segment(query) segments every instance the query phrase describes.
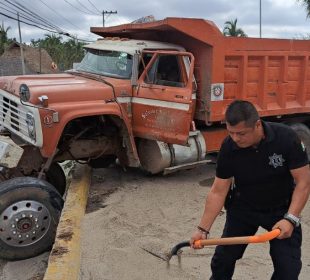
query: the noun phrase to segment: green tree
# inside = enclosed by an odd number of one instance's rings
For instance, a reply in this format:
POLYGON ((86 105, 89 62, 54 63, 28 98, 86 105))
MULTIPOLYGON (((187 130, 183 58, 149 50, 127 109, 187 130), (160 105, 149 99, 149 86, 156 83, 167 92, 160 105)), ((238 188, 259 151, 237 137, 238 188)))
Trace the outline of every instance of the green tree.
POLYGON ((31 45, 35 47, 40 47, 45 49, 49 54, 52 58, 55 63, 59 64, 59 62, 61 62, 63 58, 62 53, 63 51, 62 40, 61 36, 57 36, 53 34, 52 35, 46 34, 44 39, 32 40, 31 41, 31 45))
POLYGON ((80 62, 84 55, 83 44, 74 39, 69 40, 64 42, 63 41, 61 36, 54 35, 50 35, 46 34, 44 39, 31 40, 31 45, 35 47, 40 47, 45 49, 50 55, 55 63, 59 66, 60 70, 66 70, 72 68, 74 62, 80 62))
POLYGON ((64 60, 64 68, 67 69, 72 68, 74 62, 80 62, 84 56, 85 53, 83 47, 84 44, 81 43, 74 39, 71 39, 63 43, 64 50, 63 48, 64 60))
POLYGON ((240 37, 247 37, 247 35, 241 28, 237 28, 237 19, 229 21, 227 21, 225 23, 224 30, 223 28, 223 33, 225 36, 240 37))
POLYGON ((300 2, 305 6, 307 14, 307 17, 310 17, 310 0, 298 0, 296 1, 300 2))
POLYGON ((8 38, 8 31, 12 28, 9 26, 5 28, 3 21, 1 26, 0 24, 0 55, 2 55, 5 50, 5 48, 13 42, 13 40, 8 38))

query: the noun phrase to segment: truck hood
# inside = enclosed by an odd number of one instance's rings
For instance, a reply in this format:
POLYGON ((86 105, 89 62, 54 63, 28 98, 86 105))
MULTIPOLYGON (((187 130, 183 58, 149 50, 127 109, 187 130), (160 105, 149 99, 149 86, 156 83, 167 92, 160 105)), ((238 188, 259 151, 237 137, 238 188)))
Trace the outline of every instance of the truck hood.
MULTIPOLYGON (((47 75, 36 75, 14 76, 0 78, 0 88, 19 97, 19 88, 21 84, 26 84, 30 91, 30 98, 29 102, 33 104, 39 104, 39 97, 43 95, 48 96, 49 104, 67 102, 75 102, 101 100, 110 100, 114 98, 111 86, 107 85, 97 76, 98 80, 92 79, 87 77, 77 76, 69 74, 49 74, 47 75)), ((118 84, 125 83, 121 80, 104 78, 110 83, 118 87, 118 84)))

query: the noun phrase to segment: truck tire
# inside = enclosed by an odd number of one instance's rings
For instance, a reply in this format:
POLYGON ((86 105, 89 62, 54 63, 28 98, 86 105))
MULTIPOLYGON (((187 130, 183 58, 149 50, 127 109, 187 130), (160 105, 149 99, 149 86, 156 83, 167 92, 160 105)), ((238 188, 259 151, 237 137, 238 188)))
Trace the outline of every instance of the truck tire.
POLYGON ((49 183, 53 185, 60 194, 62 196, 64 195, 66 188, 66 177, 64 172, 62 168, 58 163, 54 162, 55 163, 52 163, 49 169, 46 173, 46 179, 49 183))
POLYGON ((50 249, 53 244, 59 219, 63 205, 63 200, 61 196, 51 184, 45 181, 36 178, 28 177, 17 177, 4 182, 0 183, 0 258, 11 260, 18 260, 33 257, 50 249))
POLYGON ((306 148, 308 156, 308 159, 310 159, 310 129, 305 125, 301 123, 293 123, 295 124, 291 124, 290 126, 296 133, 300 139, 304 144, 306 148))

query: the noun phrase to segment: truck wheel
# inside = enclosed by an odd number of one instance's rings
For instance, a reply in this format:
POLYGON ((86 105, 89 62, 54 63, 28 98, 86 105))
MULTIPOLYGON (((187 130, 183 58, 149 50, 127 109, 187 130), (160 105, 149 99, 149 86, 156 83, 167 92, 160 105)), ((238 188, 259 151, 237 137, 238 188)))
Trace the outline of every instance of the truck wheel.
POLYGON ((301 123, 293 123, 295 124, 291 124, 290 126, 296 133, 300 139, 304 144, 306 148, 309 160, 310 158, 310 129, 305 125, 301 123))
POLYGON ((17 177, 4 182, 0 183, 0 258, 11 260, 18 260, 33 257, 50 249, 53 244, 59 219, 63 205, 63 199, 53 186, 47 182, 36 178, 28 177, 17 177))
POLYGON ((46 179, 49 183, 53 185, 60 194, 62 196, 64 195, 66 188, 66 177, 64 172, 62 168, 58 163, 54 162, 55 163, 52 163, 49 169, 46 173, 46 179))

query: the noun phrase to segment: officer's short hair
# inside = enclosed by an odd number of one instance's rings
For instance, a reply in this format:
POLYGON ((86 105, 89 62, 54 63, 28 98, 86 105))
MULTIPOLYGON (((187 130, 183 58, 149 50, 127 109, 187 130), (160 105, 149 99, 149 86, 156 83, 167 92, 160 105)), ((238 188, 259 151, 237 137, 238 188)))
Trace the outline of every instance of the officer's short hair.
POLYGON ((259 119, 259 115, 256 109, 253 104, 247 101, 241 100, 234 100, 228 107, 225 114, 226 121, 229 125, 234 126, 243 121, 245 122, 246 126, 250 127, 254 127, 254 126, 259 119))

